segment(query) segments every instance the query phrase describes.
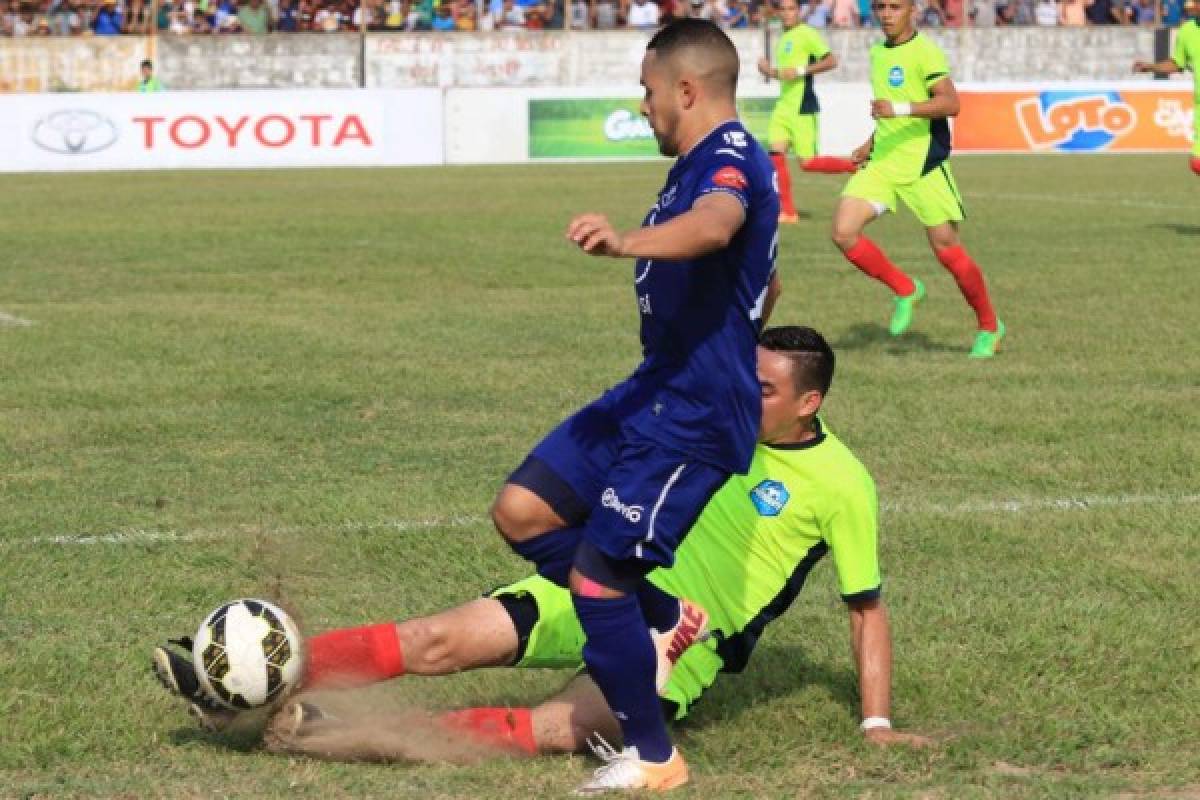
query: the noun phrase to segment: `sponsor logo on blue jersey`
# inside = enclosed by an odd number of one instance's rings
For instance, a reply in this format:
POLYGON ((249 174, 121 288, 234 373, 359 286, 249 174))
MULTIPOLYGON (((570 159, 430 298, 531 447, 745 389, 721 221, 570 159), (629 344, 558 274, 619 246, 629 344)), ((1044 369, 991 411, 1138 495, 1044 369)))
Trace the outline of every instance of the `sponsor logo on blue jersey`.
POLYGON ((762 481, 750 491, 750 498, 756 509, 761 516, 773 517, 780 515, 790 498, 790 493, 782 482, 776 480, 768 479, 762 481))
POLYGON ((893 66, 888 73, 888 82, 890 86, 898 88, 903 85, 905 78, 904 70, 899 66, 893 66))

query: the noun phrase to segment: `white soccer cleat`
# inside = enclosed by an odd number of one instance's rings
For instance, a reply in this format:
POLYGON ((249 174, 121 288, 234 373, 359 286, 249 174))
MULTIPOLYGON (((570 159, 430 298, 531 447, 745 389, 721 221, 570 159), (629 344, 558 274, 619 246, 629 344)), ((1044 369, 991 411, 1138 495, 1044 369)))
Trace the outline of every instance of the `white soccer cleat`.
POLYGON ((666 688, 672 671, 683 653, 695 643, 707 640, 710 636, 709 625, 709 615, 701 606, 686 599, 680 599, 680 616, 675 626, 662 633, 651 627, 650 633, 657 655, 655 684, 657 692, 661 695, 666 688))
POLYGON ((595 770, 592 778, 572 793, 576 796, 589 796, 612 791, 642 790, 653 791, 666 791, 684 785, 689 779, 688 767, 677 749, 672 749, 671 757, 664 764, 641 760, 636 747, 627 747, 621 751, 617 751, 596 733, 594 741, 588 740, 589 747, 606 764, 595 770))

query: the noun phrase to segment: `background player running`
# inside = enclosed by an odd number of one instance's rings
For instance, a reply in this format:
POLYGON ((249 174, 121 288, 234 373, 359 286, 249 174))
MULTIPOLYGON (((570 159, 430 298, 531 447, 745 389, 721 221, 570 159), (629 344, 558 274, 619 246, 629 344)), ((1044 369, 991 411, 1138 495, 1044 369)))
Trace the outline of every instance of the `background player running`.
MULTIPOLYGON (((763 408, 760 438, 749 473, 731 477, 712 499, 679 550, 675 566, 650 573, 649 579, 673 596, 693 598, 710 610, 715 637, 684 652, 661 693, 672 717, 679 720, 723 672, 741 672, 768 624, 789 609, 813 567, 831 553, 840 591, 850 613, 851 648, 859 680, 862 735, 876 744, 927 744, 925 738, 893 730, 889 721, 892 656, 888 619, 881 596, 874 484, 863 465, 818 418, 834 373, 834 354, 820 334, 802 326, 767 330, 757 354, 763 408)), ((331 631, 307 640, 306 688, 360 686, 404 675, 442 675, 483 667, 579 667, 584 638, 567 590, 535 575, 491 592, 488 596, 430 617, 331 631)), ((593 732, 618 743, 620 727, 590 677, 581 673, 560 692, 533 708, 476 707, 444 715, 439 721, 488 744, 532 754, 581 751, 593 732)), ((362 756, 360 737, 345 734, 371 726, 352 720, 326 719, 293 705, 272 741, 278 748, 330 757, 355 758, 362 756)), ((191 661, 169 649, 159 648, 154 657, 168 684, 195 691, 191 661)), ((198 713, 213 728, 228 724, 232 715, 201 708, 198 713)), ((390 753, 378 737, 370 749, 378 756, 404 758, 405 751, 390 753)))
POLYGON ((795 223, 800 219, 793 202, 787 154, 790 147, 803 171, 833 173, 852 172, 857 168, 852 160, 831 156, 819 156, 819 102, 813 88, 813 76, 837 68, 837 59, 819 32, 801 21, 797 0, 781 0, 776 6, 784 29, 774 52, 775 66, 765 57, 758 62, 758 69, 763 76, 781 81, 780 94, 769 121, 767 137, 770 155, 778 176, 781 211, 779 218, 780 223, 795 223))
POLYGON ((866 165, 847 182, 834 215, 832 238, 848 260, 866 274, 886 284, 896 295, 889 331, 893 336, 903 334, 911 325, 914 309, 926 293, 923 283, 905 274, 862 232, 867 225, 887 211, 895 211, 897 197, 907 205, 924 226, 930 246, 941 264, 953 275, 963 295, 977 316, 978 330, 969 356, 988 359, 995 354, 1006 329, 993 310, 982 272, 959 241, 958 225, 967 215, 948 163, 951 147, 948 118, 959 113, 959 101, 944 54, 931 39, 917 32, 914 26, 916 10, 913 0, 879 0, 874 6, 887 38, 870 49, 870 72, 873 97, 871 112, 877 123, 873 136, 852 155, 866 165))
POLYGON ((1184 13, 1190 18, 1178 30, 1172 57, 1156 63, 1141 61, 1134 61, 1133 68, 1134 73, 1153 73, 1157 75, 1169 75, 1187 70, 1193 71, 1194 93, 1193 118, 1194 130, 1192 156, 1189 164, 1193 172, 1200 176, 1200 110, 1200 80, 1195 79, 1195 73, 1200 60, 1200 4, 1197 0, 1188 0, 1183 7, 1184 13))

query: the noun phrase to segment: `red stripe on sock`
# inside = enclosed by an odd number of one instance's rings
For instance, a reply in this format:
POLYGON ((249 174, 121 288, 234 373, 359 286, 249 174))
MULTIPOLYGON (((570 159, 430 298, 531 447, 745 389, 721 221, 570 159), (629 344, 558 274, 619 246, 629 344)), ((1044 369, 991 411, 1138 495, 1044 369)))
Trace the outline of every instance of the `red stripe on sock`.
POLYGON ((981 330, 993 331, 998 330, 996 316, 991 304, 982 272, 960 244, 937 252, 938 259, 953 276, 967 302, 976 313, 978 325, 981 330))
POLYGON ((786 155, 779 153, 771 153, 770 156, 778 177, 778 187, 782 213, 791 214, 796 213, 792 197, 791 180, 786 155))
POLYGON ((400 676, 404 673, 404 661, 396 625, 389 622, 374 625, 330 631, 309 639, 306 644, 308 652, 306 669, 303 684, 306 689, 327 688, 347 688, 366 685, 400 676))
POLYGON ((446 713, 439 718, 448 729, 466 732, 481 742, 489 745, 533 755, 538 753, 538 749, 532 725, 532 711, 528 708, 510 708, 479 707, 446 713))
POLYGON ((906 297, 915 291, 916 287, 911 278, 893 264, 879 248, 865 236, 860 236, 858 240, 844 255, 853 264, 864 273, 886 284, 895 294, 906 297))
POLYGON ((1200 157, 1195 157, 1190 160, 1190 166, 1192 170, 1195 174, 1200 175, 1200 157))

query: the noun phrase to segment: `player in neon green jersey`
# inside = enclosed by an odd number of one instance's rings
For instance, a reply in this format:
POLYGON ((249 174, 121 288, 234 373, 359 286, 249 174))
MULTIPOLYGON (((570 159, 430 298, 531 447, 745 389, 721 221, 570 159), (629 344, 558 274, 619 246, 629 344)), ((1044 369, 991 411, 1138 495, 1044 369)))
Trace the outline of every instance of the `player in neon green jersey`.
POLYGON ((959 101, 944 54, 931 39, 917 32, 914 26, 915 8, 913 0, 877 0, 874 6, 887 39, 871 47, 870 66, 873 98, 871 112, 877 123, 872 137, 852 154, 855 160, 866 165, 847 182, 833 219, 832 238, 848 260, 866 274, 886 284, 895 294, 895 306, 888 332, 895 336, 903 333, 911 326, 913 311, 925 294, 924 285, 903 272, 862 232, 868 224, 887 211, 895 211, 897 197, 905 203, 924 226, 930 246, 942 265, 951 273, 977 318, 977 332, 970 355, 975 358, 989 358, 995 354, 1006 329, 994 312, 981 270, 963 247, 957 228, 967 215, 948 163, 951 145, 948 119, 959 112, 959 101))
POLYGON ((1192 158, 1189 163, 1193 172, 1200 176, 1200 80, 1195 77, 1200 59, 1200 2, 1196 0, 1189 0, 1184 5, 1184 13, 1190 18, 1179 29, 1171 58, 1156 63, 1141 61, 1134 61, 1133 68, 1134 73, 1152 73, 1165 76, 1188 70, 1193 71, 1194 93, 1193 122, 1194 126, 1192 158))
POLYGON ((819 101, 813 89, 813 76, 837 68, 837 59, 819 32, 802 21, 797 0, 780 0, 777 7, 784 31, 775 48, 774 67, 766 57, 759 59, 758 69, 764 77, 781 81, 780 95, 769 121, 767 138, 771 158, 776 168, 781 205, 779 221, 783 223, 796 223, 800 219, 793 203, 790 174, 787 163, 787 153, 790 148, 802 170, 818 172, 853 172, 857 166, 849 159, 819 155, 819 101))
MULTIPOLYGON (((741 672, 768 624, 789 609, 811 570, 826 554, 832 554, 840 593, 849 611, 852 650, 860 681, 862 735, 876 744, 926 744, 926 739, 889 726, 892 652, 877 555, 876 498, 873 481, 864 466, 817 417, 833 376, 834 354, 819 333, 805 327, 768 329, 759 348, 759 374, 764 399, 759 443, 749 473, 731 478, 710 501, 680 547, 675 565, 651 574, 658 586, 703 605, 709 613, 715 636, 684 651, 661 693, 668 711, 679 720, 723 672, 741 672)), ((381 656, 381 647, 345 648, 334 685, 345 686, 382 680, 377 664, 392 661, 391 675, 443 675, 483 667, 580 667, 584 637, 566 590, 537 575, 493 591, 483 598, 432 616, 387 625, 397 656, 381 656)), ((578 675, 559 693, 534 708, 477 708, 453 713, 440 720, 491 744, 532 753, 572 752, 582 749, 593 730, 615 743, 620 731, 601 695, 587 675, 578 675)), ((301 704, 268 741, 278 749, 336 757, 362 756, 352 720, 306 719, 301 704)), ((374 747, 381 757, 406 758, 402 740, 391 753, 375 729, 374 747)), ((438 731, 427 726, 410 734, 420 739, 438 731)), ((315 639, 346 635, 345 630, 325 633, 315 639)))

